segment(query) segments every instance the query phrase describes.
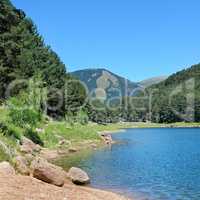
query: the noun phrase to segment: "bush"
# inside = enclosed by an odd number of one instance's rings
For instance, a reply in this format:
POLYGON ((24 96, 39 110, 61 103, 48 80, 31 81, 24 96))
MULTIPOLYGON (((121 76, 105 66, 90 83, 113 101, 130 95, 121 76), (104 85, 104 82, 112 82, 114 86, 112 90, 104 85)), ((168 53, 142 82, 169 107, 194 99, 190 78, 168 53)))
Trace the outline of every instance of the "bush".
POLYGON ((18 131, 15 130, 14 127, 10 126, 9 127, 6 123, 0 122, 0 133, 4 136, 8 137, 12 137, 13 139, 20 140, 21 137, 18 131))
POLYGON ((39 145, 43 146, 44 144, 37 132, 36 132, 31 129, 26 129, 24 135, 26 137, 33 141, 35 144, 39 144, 39 145))
POLYGON ((80 123, 78 124, 84 125, 88 124, 89 119, 87 113, 82 110, 80 110, 80 111, 75 114, 74 114, 70 112, 66 113, 65 117, 65 121, 71 125, 74 125, 76 123, 80 123))
POLYGON ((25 128, 26 127, 35 127, 40 120, 41 122, 42 117, 41 113, 34 108, 34 106, 29 103, 27 94, 23 93, 17 97, 12 97, 12 98, 8 100, 9 112, 9 116, 11 123, 19 127, 25 128))
POLYGON ((20 109, 22 110, 15 109, 11 109, 9 113, 9 116, 11 120, 11 122, 17 126, 21 127, 23 128, 28 126, 32 127, 36 126, 37 122, 40 121, 40 115, 39 117, 38 113, 31 109, 20 109))
POLYGON ((84 125, 88 124, 89 119, 87 113, 81 110, 80 110, 77 115, 77 122, 83 125, 84 125))

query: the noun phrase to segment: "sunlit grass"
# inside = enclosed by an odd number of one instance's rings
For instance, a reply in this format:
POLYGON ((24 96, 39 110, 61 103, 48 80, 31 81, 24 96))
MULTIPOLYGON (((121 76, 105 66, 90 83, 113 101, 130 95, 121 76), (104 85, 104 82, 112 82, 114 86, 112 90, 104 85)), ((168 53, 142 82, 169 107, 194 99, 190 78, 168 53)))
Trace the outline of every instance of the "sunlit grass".
MULTIPOLYGON (((146 122, 148 123, 142 122, 124 122, 112 124, 105 125, 101 125, 94 123, 90 123, 86 125, 76 124, 72 125, 64 121, 61 122, 57 121, 52 121, 48 122, 42 122, 38 124, 38 128, 44 129, 44 132, 38 133, 39 136, 44 143, 44 146, 50 148, 54 149, 58 147, 59 141, 63 139, 68 140, 73 144, 71 145, 76 145, 82 142, 87 142, 88 141, 97 143, 101 141, 99 136, 99 132, 108 131, 115 132, 121 129, 132 128, 138 128, 171 127, 193 127, 200 126, 200 123, 190 123, 182 122, 170 124, 161 124, 146 122)), ((0 122, 5 122, 8 128, 14 132, 16 136, 21 137, 24 133, 24 129, 17 127, 10 123, 8 119, 8 110, 4 107, 0 107, 0 122)), ((13 147, 17 146, 16 141, 11 138, 6 137, 7 143, 11 142, 13 147)), ((5 137, 1 135, 0 139, 4 139, 5 137)))

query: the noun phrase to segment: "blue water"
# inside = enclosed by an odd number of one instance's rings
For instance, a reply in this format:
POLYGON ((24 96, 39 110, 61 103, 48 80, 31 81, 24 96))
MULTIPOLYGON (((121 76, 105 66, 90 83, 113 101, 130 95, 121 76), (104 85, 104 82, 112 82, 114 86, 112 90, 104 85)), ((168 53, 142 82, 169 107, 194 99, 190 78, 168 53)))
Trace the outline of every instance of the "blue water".
POLYGON ((175 129, 165 128, 167 129, 129 129, 125 132, 112 135, 114 139, 122 143, 114 145, 110 148, 99 150, 87 159, 80 162, 80 166, 86 170, 91 177, 92 182, 92 186, 99 188, 120 192, 132 198, 150 200, 200 200, 200 129, 179 128, 175 129))

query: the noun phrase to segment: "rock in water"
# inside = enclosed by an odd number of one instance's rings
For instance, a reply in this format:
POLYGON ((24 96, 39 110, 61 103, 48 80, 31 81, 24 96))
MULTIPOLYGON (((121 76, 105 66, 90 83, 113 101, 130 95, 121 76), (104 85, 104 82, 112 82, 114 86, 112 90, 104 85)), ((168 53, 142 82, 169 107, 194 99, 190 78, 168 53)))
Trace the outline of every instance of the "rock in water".
POLYGON ((67 173, 60 167, 54 165, 50 163, 46 160, 38 157, 32 162, 31 167, 33 175, 33 177, 45 182, 51 184, 58 186, 60 186, 60 187, 64 185, 64 182, 67 176, 67 173))
POLYGON ((11 164, 5 161, 3 162, 1 162, 0 165, 0 174, 7 175, 15 175, 15 169, 10 165, 11 164))
POLYGON ((90 183, 90 179, 87 173, 81 169, 79 168, 73 167, 69 170, 68 175, 70 179, 71 179, 74 184, 81 185, 88 184, 90 183))

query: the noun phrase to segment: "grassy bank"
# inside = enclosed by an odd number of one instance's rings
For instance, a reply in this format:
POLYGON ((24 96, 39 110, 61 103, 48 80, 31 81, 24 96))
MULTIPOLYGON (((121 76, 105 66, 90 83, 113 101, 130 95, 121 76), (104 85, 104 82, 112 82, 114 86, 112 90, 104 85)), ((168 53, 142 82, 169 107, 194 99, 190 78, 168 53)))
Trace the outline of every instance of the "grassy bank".
POLYGON ((113 132, 117 132, 124 129, 129 128, 153 128, 182 127, 200 127, 200 123, 188 123, 180 122, 182 123, 164 124, 148 123, 138 122, 114 123, 116 124, 101 125, 93 123, 88 123, 90 124, 84 125, 78 124, 70 125, 65 122, 58 122, 54 121, 56 122, 50 122, 44 127, 45 131, 45 133, 41 135, 42 140, 43 140, 46 147, 51 148, 55 148, 58 143, 60 138, 63 138, 72 142, 72 144, 77 145, 85 141, 89 141, 100 142, 99 134, 97 133, 102 132, 108 132, 106 133, 113 132))
MULTIPOLYGON (((60 141, 64 140, 69 142, 61 147, 64 149, 71 147, 87 147, 87 143, 91 145, 91 143, 98 144, 102 141, 101 140, 98 133, 103 131, 112 132, 119 131, 120 129, 131 128, 143 128, 176 127, 200 127, 200 123, 188 123, 180 122, 182 123, 164 124, 148 123, 138 122, 109 124, 107 125, 101 125, 93 123, 89 123, 85 125, 83 125, 76 123, 72 125, 64 121, 43 121, 37 124, 37 129, 42 130, 38 132, 35 128, 27 133, 27 130, 16 126, 9 122, 9 118, 8 111, 5 107, 0 107, 0 124, 4 124, 0 126, 0 140, 8 146, 12 150, 18 150, 18 144, 21 137, 25 136, 36 141, 40 141, 44 147, 51 149, 56 149, 60 148, 60 141)), ((0 160, 7 160, 8 156, 4 153, 5 149, 0 144, 0 160)))

